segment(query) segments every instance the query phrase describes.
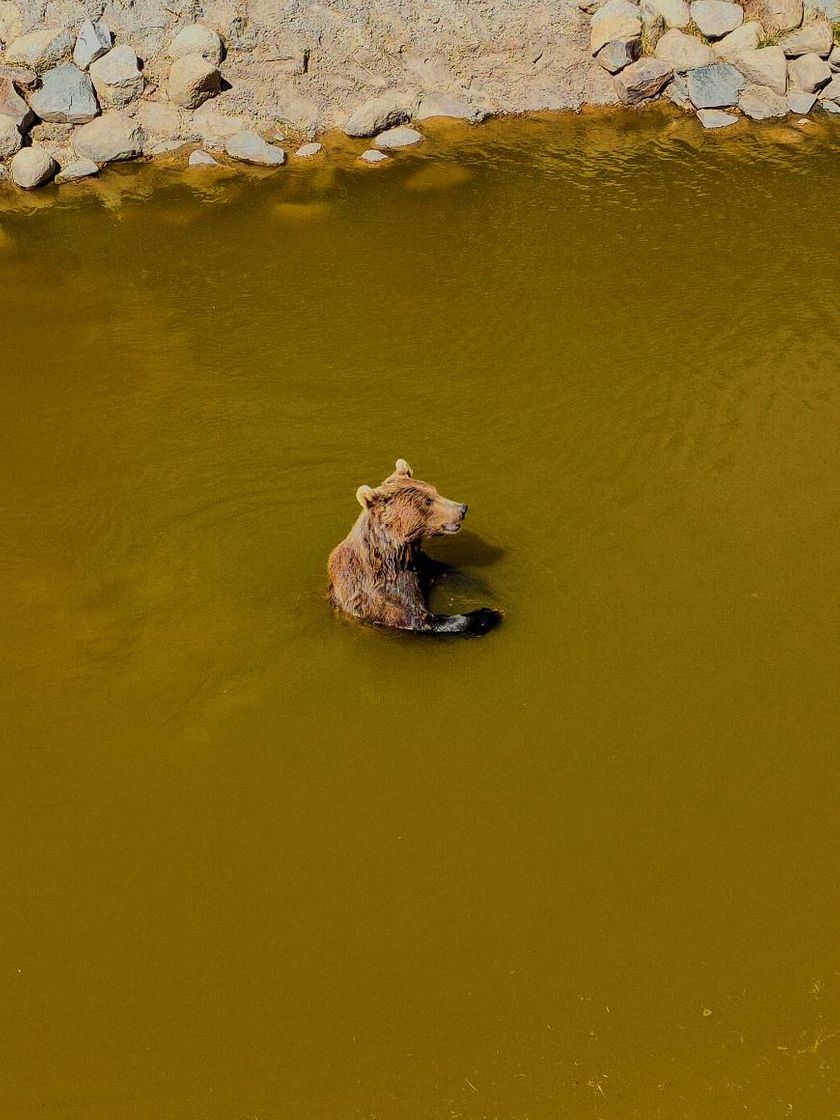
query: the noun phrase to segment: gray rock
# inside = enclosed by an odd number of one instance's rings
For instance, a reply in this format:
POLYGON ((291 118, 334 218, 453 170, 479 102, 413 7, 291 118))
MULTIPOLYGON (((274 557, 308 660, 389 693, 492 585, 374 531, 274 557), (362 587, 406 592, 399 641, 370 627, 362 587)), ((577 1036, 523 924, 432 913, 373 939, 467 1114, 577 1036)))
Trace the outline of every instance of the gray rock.
POLYGON ((29 95, 29 105, 41 120, 52 123, 83 124, 90 121, 99 114, 99 107, 90 76, 71 63, 66 63, 43 73, 41 87, 29 95))
POLYGON ((113 48, 90 65, 89 72, 97 94, 102 105, 109 108, 123 108, 143 92, 145 82, 136 53, 128 45, 121 45, 113 48))
POLYGON ((73 35, 68 29, 60 27, 49 27, 33 31, 19 37, 7 47, 3 61, 8 64, 30 67, 39 73, 67 57, 73 44, 73 35))
POLYGON ((188 164, 189 167, 217 167, 221 165, 215 158, 205 151, 199 149, 192 152, 189 157, 188 164))
POLYGON ((15 184, 24 189, 31 190, 51 179, 57 169, 57 163, 46 150, 37 146, 33 146, 19 150, 11 160, 10 169, 11 177, 15 184))
POLYGON ((729 0, 696 0, 689 6, 692 19, 702 34, 711 39, 718 39, 730 33, 742 24, 744 17, 744 12, 740 5, 729 0))
POLYGON ((138 157, 142 152, 142 135, 140 127, 130 118, 120 111, 110 111, 79 128, 73 138, 73 146, 79 155, 87 158, 100 165, 112 162, 129 160, 138 157))
POLYGON ((836 72, 840 71, 840 45, 835 45, 829 55, 828 60, 831 69, 836 72))
POLYGON ((73 61, 80 70, 87 70, 91 63, 103 56, 111 49, 113 38, 111 30, 104 22, 87 20, 81 24, 73 52, 73 61))
POLYGON ((751 82, 758 85, 765 85, 781 96, 785 94, 787 86, 787 62, 783 51, 777 45, 739 53, 733 60, 738 70, 751 82))
POLYGON ((306 159, 311 158, 319 154, 323 151, 323 146, 317 142, 310 142, 312 143, 307 143, 298 148, 295 154, 297 157, 306 159))
POLYGON ((724 108, 737 105, 739 96, 746 84, 746 79, 732 64, 724 62, 693 70, 688 73, 687 80, 690 100, 696 109, 705 108, 724 108))
POLYGON ((705 129, 716 129, 728 127, 737 123, 739 119, 736 115, 717 109, 699 109, 696 114, 698 119, 705 129))
POLYGON ((625 104, 636 104, 642 101, 656 96, 673 76, 673 68, 663 60, 652 58, 644 58, 627 67, 614 78, 615 87, 620 100, 625 104))
POLYGON ((641 36, 642 25, 640 8, 629 0, 607 0, 593 16, 590 25, 590 50, 594 56, 607 44, 615 40, 631 40, 641 36))
POLYGON ((195 109, 219 92, 221 87, 221 75, 215 63, 209 61, 201 54, 196 53, 178 57, 172 64, 169 75, 168 90, 170 100, 176 105, 186 109, 195 109))
POLYGON ((815 11, 823 14, 826 19, 835 24, 840 22, 840 0, 808 0, 808 7, 815 11))
POLYGON ((787 103, 791 112, 800 115, 807 115, 812 109, 817 98, 815 93, 807 93, 803 91, 795 89, 790 89, 787 94, 787 103))
POLYGON ((221 62, 224 56, 224 48, 221 38, 218 33, 205 25, 198 23, 192 23, 182 28, 177 34, 170 45, 167 53, 174 60, 194 54, 198 54, 210 61, 217 64, 221 62))
POLYGON ((779 43, 788 59, 814 53, 822 57, 828 57, 833 47, 833 37, 832 30, 829 24, 823 21, 808 24, 784 37, 779 43))
POLYGON ((712 44, 712 49, 717 56, 727 60, 731 60, 740 53, 744 51, 758 49, 764 37, 764 30, 761 24, 755 21, 748 21, 718 41, 712 44))
POLYGON ((655 57, 663 60, 671 65, 675 71, 683 72, 712 64, 716 60, 711 48, 692 36, 686 34, 675 28, 666 32, 656 44, 655 57))
POLYGON ((421 120, 438 117, 443 117, 466 120, 472 123, 479 123, 485 120, 490 114, 489 109, 474 104, 461 94, 443 92, 429 94, 422 97, 415 115, 417 120, 421 120))
POLYGON ((390 92, 366 101, 350 114, 343 127, 345 134, 352 137, 367 137, 372 136, 386 129, 402 123, 410 118, 416 98, 404 92, 400 93, 390 92))
POLYGON ((69 162, 63 166, 55 178, 55 182, 60 185, 75 181, 98 174, 99 169, 96 163, 87 158, 78 158, 69 162))
POLYGON ((834 101, 840 101, 840 76, 836 76, 819 92, 818 96, 821 101, 825 100, 834 101))
POLYGON ((7 158, 14 155, 21 149, 23 140, 20 130, 14 120, 10 117, 0 116, 0 158, 7 158))
POLYGON ((596 61, 611 74, 617 73, 638 59, 641 53, 641 38, 637 37, 632 39, 612 40, 599 50, 596 56, 596 61))
POLYGON ((668 87, 666 93, 670 100, 681 109, 687 109, 691 108, 688 92, 687 83, 684 74, 675 73, 672 81, 668 87))
POLYGON ((642 0, 641 6, 643 22, 652 19, 661 18, 667 28, 685 29, 691 21, 690 12, 688 3, 683 0, 642 0))
POLYGON ((789 111, 786 97, 782 96, 766 86, 751 84, 746 86, 739 97, 738 106, 743 113, 752 120, 776 119, 785 117, 789 111))
POLYGON ((389 157, 383 152, 373 149, 368 149, 359 156, 359 160, 372 165, 379 164, 388 160, 389 157))
POLYGON ((177 150, 185 146, 185 141, 180 139, 170 138, 158 142, 150 146, 147 140, 144 144, 143 150, 145 155, 156 156, 166 154, 177 150))
POLYGON ((825 100, 821 99, 818 104, 818 106, 821 110, 831 114, 840 114, 840 102, 832 100, 825 100))
POLYGON ((791 82, 794 87, 809 93, 814 93, 827 84, 832 79, 832 71, 828 63, 814 53, 810 53, 792 60, 788 65, 791 82))
POLYGON ((9 79, 0 77, 0 115, 11 119, 22 134, 35 122, 35 115, 29 106, 9 79))
POLYGON ((374 141, 378 148, 395 149, 421 144, 425 138, 419 131, 406 126, 399 126, 380 133, 374 141))
POLYGON ((282 166, 286 159, 285 151, 269 144, 253 131, 246 130, 236 134, 228 140, 225 149, 228 155, 235 159, 257 165, 264 166, 282 166))

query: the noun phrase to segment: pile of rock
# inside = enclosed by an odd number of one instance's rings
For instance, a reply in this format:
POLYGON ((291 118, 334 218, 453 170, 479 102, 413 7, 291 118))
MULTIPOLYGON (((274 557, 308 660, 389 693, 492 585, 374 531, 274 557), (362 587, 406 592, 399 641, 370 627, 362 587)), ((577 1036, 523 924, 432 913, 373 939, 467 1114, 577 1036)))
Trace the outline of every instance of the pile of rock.
POLYGON ((719 128, 736 123, 741 115, 757 120, 808 114, 816 104, 828 113, 840 113, 840 47, 824 11, 804 10, 803 0, 748 0, 746 9, 734 0, 640 0, 596 0, 590 23, 590 49, 595 60, 612 75, 619 100, 631 106, 664 94, 683 109, 695 112, 705 128, 719 128))

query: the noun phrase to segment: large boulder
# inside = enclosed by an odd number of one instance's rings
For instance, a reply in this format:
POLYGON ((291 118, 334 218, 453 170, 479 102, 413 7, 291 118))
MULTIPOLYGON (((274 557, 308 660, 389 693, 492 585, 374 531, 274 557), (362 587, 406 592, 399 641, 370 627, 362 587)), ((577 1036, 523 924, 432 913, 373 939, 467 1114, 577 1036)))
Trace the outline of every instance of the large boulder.
POLYGON ((217 64, 221 62, 224 56, 224 48, 221 38, 218 33, 205 25, 198 23, 193 23, 182 28, 176 35, 169 47, 167 52, 173 60, 191 55, 198 54, 210 61, 217 64))
POLYGON ((347 119, 343 127, 345 134, 352 137, 367 137, 404 122, 411 117, 417 99, 411 94, 404 92, 390 92, 368 100, 354 110, 347 119))
POLYGON ((20 132, 24 132, 35 122, 35 115, 28 104, 20 94, 13 82, 7 78, 0 77, 0 116, 9 118, 13 121, 20 132))
POLYGON ((788 66, 791 83, 799 89, 814 94, 832 79, 832 70, 828 63, 815 53, 810 53, 791 60, 788 66))
POLYGON ((740 94, 746 85, 746 79, 732 64, 723 62, 688 72, 687 80, 690 99, 695 108, 725 108, 737 105, 740 94))
POLYGON ((710 65, 716 60, 711 48, 694 37, 683 33, 680 29, 673 28, 665 33, 656 44, 655 56, 670 64, 675 71, 682 72, 701 67, 710 65))
POLYGON ((285 151, 268 143, 253 131, 245 130, 231 137, 225 146, 225 150, 232 158, 249 163, 262 166, 282 166, 286 160, 285 151))
POLYGON ((641 36, 632 39, 618 40, 612 40, 599 50, 596 56, 596 60, 604 69, 613 74, 617 73, 640 57, 642 45, 641 36))
POLYGON ((0 116, 0 158, 7 158, 14 155, 21 149, 23 140, 21 132, 12 117, 0 116))
POLYGON ((754 20, 743 24, 721 39, 712 44, 712 49, 717 56, 730 61, 743 51, 756 50, 764 39, 764 29, 762 25, 754 20))
POLYGON ((172 64, 169 75, 168 88, 169 99, 176 105, 186 109, 195 109, 219 93, 221 86, 221 75, 215 63, 207 60, 202 54, 194 53, 177 58, 172 64))
POLYGON ((89 75, 68 62, 43 73, 41 87, 29 95, 29 104, 38 117, 45 122, 71 124, 83 124, 90 121, 99 114, 99 107, 89 75))
POLYGON ((143 92, 145 82, 138 57, 132 48, 126 45, 122 45, 113 48, 90 65, 89 72, 100 101, 105 108, 123 108, 143 92))
POLYGON ((785 117, 789 111, 789 107, 785 98, 766 86, 762 85, 751 84, 746 86, 739 97, 738 106, 747 117, 754 120, 761 120, 785 117))
POLYGON ((783 38, 779 44, 788 58, 798 57, 810 53, 814 53, 824 58, 828 56, 832 50, 833 44, 833 36, 831 26, 823 21, 818 21, 806 25, 783 38))
POLYGON ((48 151, 37 146, 20 149, 11 161, 10 168, 11 176, 16 185, 27 190, 33 189, 49 180, 55 173, 58 166, 48 151))
POLYGON ((142 135, 140 126, 122 112, 110 111, 91 122, 80 127, 73 137, 73 145, 77 153, 100 165, 112 162, 128 160, 138 157, 142 151, 142 135))
POLYGON ((626 0, 607 0, 593 16, 590 25, 590 50, 594 56, 607 44, 615 40, 623 41, 640 37, 642 28, 641 12, 638 6, 626 0))
POLYGON ((691 19, 689 6, 686 0, 642 0, 641 9, 643 21, 653 22, 660 18, 667 28, 685 29, 689 24, 691 19))
POLYGON ((652 58, 644 58, 629 66, 615 77, 615 88, 621 102, 628 105, 637 103, 656 96, 673 76, 673 68, 663 60, 652 58))
POLYGON ((33 31, 19 37, 6 48, 4 62, 8 64, 30 67, 38 73, 42 72, 68 56, 73 44, 73 35, 68 29, 60 27, 48 27, 33 31))
POLYGON ((768 87, 781 97, 785 94, 787 86, 787 63, 783 50, 777 46, 771 46, 742 52, 733 60, 738 70, 752 83, 768 87))
POLYGON ((775 34, 792 30, 800 26, 803 19, 804 9, 803 0, 747 0, 745 6, 750 15, 761 22, 771 34, 775 34))
POLYGON ((695 0, 690 6, 691 17, 697 27, 703 35, 710 39, 719 39, 731 32, 741 25, 744 19, 744 12, 740 5, 729 0, 695 0))
POLYGON ((73 61, 80 70, 87 70, 92 63, 110 51, 112 46, 113 38, 110 28, 104 22, 87 20, 81 24, 73 51, 73 61))

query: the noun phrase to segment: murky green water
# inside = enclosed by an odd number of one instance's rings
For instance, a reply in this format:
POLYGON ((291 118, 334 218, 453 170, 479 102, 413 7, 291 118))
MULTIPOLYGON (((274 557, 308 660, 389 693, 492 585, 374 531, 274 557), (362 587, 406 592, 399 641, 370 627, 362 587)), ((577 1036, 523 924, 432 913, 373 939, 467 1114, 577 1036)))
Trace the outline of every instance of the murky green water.
POLYGON ((838 422, 840 131, 784 127, 707 138, 691 125, 635 117, 494 125, 433 142, 384 170, 310 168, 224 179, 128 168, 81 188, 5 199, 2 277, 2 784, 2 1113, 17 1120, 476 1120, 789 1118, 824 1120, 840 1113, 838 422), (470 532, 437 548, 461 567, 435 606, 501 605, 507 622, 484 641, 444 643, 367 631, 332 617, 325 603, 325 556, 355 518, 355 487, 382 479, 397 455, 470 509, 470 532))

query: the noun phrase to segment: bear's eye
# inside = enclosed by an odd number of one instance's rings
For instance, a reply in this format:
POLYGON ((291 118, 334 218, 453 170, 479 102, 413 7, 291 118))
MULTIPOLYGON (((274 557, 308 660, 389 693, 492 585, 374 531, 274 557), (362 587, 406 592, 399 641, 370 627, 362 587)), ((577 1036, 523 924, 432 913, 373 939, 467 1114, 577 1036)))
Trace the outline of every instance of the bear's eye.
POLYGON ((425 503, 427 507, 431 506, 433 501, 432 498, 427 496, 425 499, 425 503))

